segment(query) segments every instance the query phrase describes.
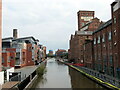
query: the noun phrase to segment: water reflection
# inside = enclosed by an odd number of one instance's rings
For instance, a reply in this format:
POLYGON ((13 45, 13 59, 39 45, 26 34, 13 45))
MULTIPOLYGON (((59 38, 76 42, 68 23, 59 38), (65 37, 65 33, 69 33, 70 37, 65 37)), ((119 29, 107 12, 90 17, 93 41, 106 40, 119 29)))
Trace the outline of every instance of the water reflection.
POLYGON ((70 76, 69 75, 68 70, 68 66, 67 66, 56 61, 55 61, 54 57, 53 59, 48 60, 46 68, 47 70, 46 74, 42 77, 47 79, 44 80, 47 80, 43 83, 41 83, 42 81, 38 83, 39 84, 35 87, 38 88, 71 88, 70 76))
MULTIPOLYGON (((77 89, 78 90, 78 88, 102 88, 104 87, 102 87, 89 79, 81 74, 82 73, 78 72, 75 70, 57 61, 56 62, 54 58, 52 59, 50 59, 48 60, 46 68, 47 70, 46 74, 44 74, 43 79, 39 81, 36 87, 36 88, 77 88, 77 89)), ((73 90, 75 89, 71 89, 73 90)))
POLYGON ((69 72, 71 79, 72 88, 101 88, 105 90, 107 90, 98 84, 89 79, 83 75, 79 72, 69 67, 69 72))

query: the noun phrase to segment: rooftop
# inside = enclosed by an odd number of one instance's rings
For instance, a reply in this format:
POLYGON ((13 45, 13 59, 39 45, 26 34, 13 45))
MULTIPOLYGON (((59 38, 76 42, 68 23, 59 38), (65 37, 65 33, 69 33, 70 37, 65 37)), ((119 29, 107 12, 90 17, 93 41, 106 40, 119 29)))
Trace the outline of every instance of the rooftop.
POLYGON ((112 19, 109 20, 101 25, 100 26, 97 30, 92 33, 96 33, 102 30, 104 30, 102 29, 110 25, 111 23, 112 25, 112 19))

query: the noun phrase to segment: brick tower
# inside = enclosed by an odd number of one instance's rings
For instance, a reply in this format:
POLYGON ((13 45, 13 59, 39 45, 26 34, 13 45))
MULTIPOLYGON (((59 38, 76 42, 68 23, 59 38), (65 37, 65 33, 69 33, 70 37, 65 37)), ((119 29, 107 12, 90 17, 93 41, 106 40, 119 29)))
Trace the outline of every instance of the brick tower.
POLYGON ((87 22, 91 21, 94 17, 94 11, 78 11, 77 16, 78 14, 78 31, 80 31, 80 28, 86 24, 87 22))

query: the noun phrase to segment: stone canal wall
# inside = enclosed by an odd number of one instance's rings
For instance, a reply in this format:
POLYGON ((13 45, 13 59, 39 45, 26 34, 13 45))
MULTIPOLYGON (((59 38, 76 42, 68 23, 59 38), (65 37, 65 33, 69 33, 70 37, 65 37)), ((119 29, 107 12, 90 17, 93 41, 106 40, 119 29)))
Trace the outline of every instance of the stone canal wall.
POLYGON ((22 82, 19 83, 17 87, 18 87, 19 90, 22 90, 26 88, 30 88, 31 87, 33 82, 37 77, 37 75, 36 70, 32 73, 27 77, 26 76, 26 80, 25 78, 22 82))
POLYGON ((74 69, 78 71, 89 78, 97 83, 98 83, 103 86, 109 89, 113 89, 120 90, 120 81, 114 78, 109 76, 95 71, 84 67, 77 66, 71 65, 65 62, 61 61, 60 62, 65 64, 74 69))
POLYGON ((31 71, 33 72, 28 75, 27 76, 27 77, 18 84, 13 87, 13 88, 17 88, 19 90, 26 90, 27 88, 31 88, 38 77, 37 70, 39 68, 43 66, 44 65, 45 66, 46 65, 46 61, 42 62, 34 71, 31 71))
POLYGON ((38 76, 36 75, 29 83, 25 88, 25 89, 30 88, 31 88, 36 80, 37 80, 38 76))

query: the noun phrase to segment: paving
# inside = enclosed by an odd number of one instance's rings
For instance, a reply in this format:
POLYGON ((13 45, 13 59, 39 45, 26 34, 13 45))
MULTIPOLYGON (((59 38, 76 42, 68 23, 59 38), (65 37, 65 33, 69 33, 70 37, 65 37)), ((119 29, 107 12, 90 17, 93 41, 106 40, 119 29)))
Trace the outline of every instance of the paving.
POLYGON ((21 72, 21 80, 23 80, 27 77, 33 72, 37 69, 38 66, 27 66, 19 69, 15 69, 15 72, 21 72))
POLYGON ((10 82, 6 82, 6 83, 2 85, 2 89, 4 90, 4 88, 11 88, 18 84, 20 82, 18 81, 12 81, 10 82))

